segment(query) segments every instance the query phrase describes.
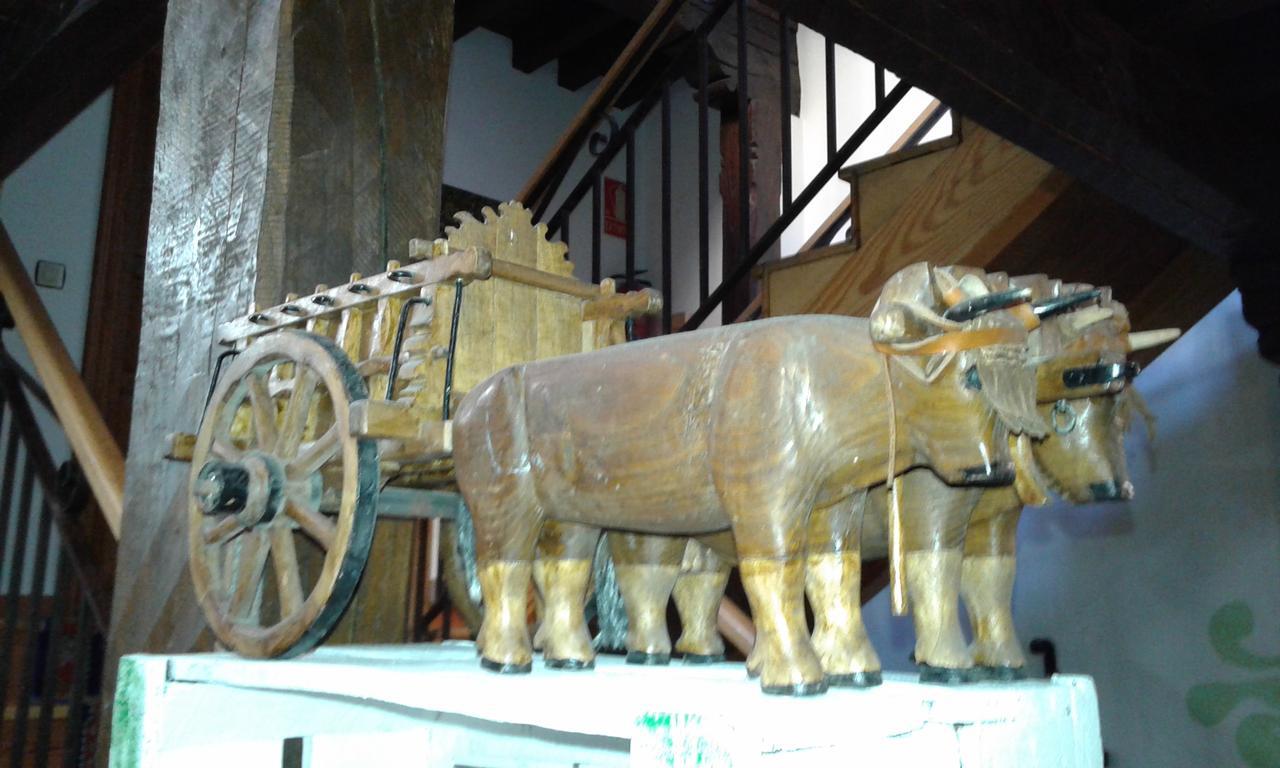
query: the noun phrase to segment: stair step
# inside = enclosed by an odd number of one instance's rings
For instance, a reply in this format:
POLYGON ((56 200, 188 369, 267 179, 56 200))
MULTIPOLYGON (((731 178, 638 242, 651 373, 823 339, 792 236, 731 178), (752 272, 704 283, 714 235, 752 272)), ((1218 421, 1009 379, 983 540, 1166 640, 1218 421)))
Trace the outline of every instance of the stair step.
POLYGON ((850 185, 853 228, 850 240, 859 244, 867 241, 898 209, 902 204, 954 151, 961 141, 959 134, 949 136, 846 167, 838 175, 850 185))

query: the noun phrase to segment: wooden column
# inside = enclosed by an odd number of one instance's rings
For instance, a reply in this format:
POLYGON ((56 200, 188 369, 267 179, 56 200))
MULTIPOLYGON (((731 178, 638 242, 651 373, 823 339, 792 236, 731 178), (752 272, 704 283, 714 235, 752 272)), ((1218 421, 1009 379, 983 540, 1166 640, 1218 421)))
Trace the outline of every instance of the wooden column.
MULTIPOLYGON (((167 432, 197 428, 214 359, 213 332, 218 323, 246 311, 252 302, 278 302, 286 291, 308 292, 316 283, 344 280, 350 271, 378 271, 388 257, 404 259, 409 238, 436 234, 444 123, 444 100, 452 35, 452 0, 327 0, 295 4, 295 0, 170 0, 166 30, 142 325, 127 475, 124 531, 120 545, 106 679, 112 688, 119 655, 137 651, 178 651, 210 647, 210 637, 190 586, 184 516, 187 467, 163 462, 160 447, 167 432)), ((381 583, 378 568, 398 569, 399 593, 385 592, 393 622, 380 614, 382 597, 362 623, 387 640, 403 638, 409 573, 393 556, 380 565, 376 552, 363 588, 381 583)), ((379 545, 409 554, 411 527, 379 545)))
MULTIPOLYGON (((781 117, 783 110, 798 109, 800 92, 798 76, 792 78, 792 105, 781 104, 781 77, 777 16, 771 7, 749 2, 747 16, 747 108, 745 116, 739 114, 737 93, 738 51, 735 11, 731 10, 709 38, 713 70, 726 74, 728 89, 712 97, 720 115, 720 143, 721 169, 719 185, 723 207, 722 232, 722 273, 728 275, 741 260, 743 251, 742 238, 747 238, 746 249, 751 247, 780 214, 781 171, 782 159, 781 117), (740 176, 748 173, 748 214, 746 222, 740 221, 740 176), (741 167, 740 144, 745 141, 748 145, 746 169, 741 167)), ((723 323, 732 323, 753 299, 750 279, 744 280, 725 296, 721 309, 723 323)), ((796 76, 794 35, 791 31, 792 74, 796 76)), ((778 259, 779 248, 775 245, 762 261, 778 259)))

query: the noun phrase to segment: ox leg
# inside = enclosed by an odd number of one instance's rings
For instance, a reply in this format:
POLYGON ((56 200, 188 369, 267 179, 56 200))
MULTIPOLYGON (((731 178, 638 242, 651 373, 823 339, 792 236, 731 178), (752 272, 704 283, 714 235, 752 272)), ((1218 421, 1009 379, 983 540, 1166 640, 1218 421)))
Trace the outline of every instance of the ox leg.
POLYGON ((587 589, 591 574, 593 557, 600 530, 594 527, 560 522, 547 521, 539 541, 539 555, 533 566, 534 581, 543 602, 539 638, 546 666, 551 668, 584 669, 593 667, 595 656, 584 613, 587 589))
POLYGON ((984 519, 975 519, 966 538, 961 574, 961 596, 968 612, 974 637, 972 651, 976 667, 984 677, 1003 680, 1019 679, 1025 676, 1025 657, 1014 627, 1011 606, 1016 565, 1015 552, 1016 527, 1021 513, 1021 505, 1017 504, 1011 508, 1003 509, 984 519))
POLYGON ((946 485, 928 470, 914 470, 901 478, 905 546, 905 574, 916 634, 915 656, 922 682, 960 683, 971 679, 973 662, 959 622, 959 588, 964 539, 971 513, 981 490, 954 488, 946 485))
POLYGON ((719 608, 729 577, 730 565, 712 550, 697 540, 689 540, 684 553, 680 576, 675 585, 673 595, 683 630, 674 649, 682 655, 686 664, 702 664, 723 661, 725 657, 725 647, 717 626, 719 608))
POLYGON ((827 684, 821 663, 809 639, 804 608, 804 560, 798 556, 783 558, 741 558, 739 566, 744 586, 757 627, 756 651, 759 661, 762 687, 765 694, 810 695, 826 692, 827 684))
POLYGON ((880 661, 866 633, 861 617, 860 579, 861 575, 860 534, 867 493, 861 492, 848 501, 813 511, 809 523, 805 589, 816 621, 812 641, 830 685, 858 687, 874 686, 881 683, 880 661))
POLYGON ((626 609, 628 624, 626 643, 628 664, 666 665, 670 662, 672 647, 666 619, 667 609, 679 572, 686 538, 615 531, 608 534, 619 589, 626 609))

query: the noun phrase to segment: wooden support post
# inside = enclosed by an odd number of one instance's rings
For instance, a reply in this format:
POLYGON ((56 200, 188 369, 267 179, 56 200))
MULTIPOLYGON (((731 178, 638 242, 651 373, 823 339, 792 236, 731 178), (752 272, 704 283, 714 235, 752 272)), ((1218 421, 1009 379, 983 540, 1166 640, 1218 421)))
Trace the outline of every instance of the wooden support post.
MULTIPOLYGON (((209 647, 209 634, 189 582, 185 525, 187 468, 162 461, 163 436, 198 425, 216 352, 213 342, 218 324, 243 314, 253 302, 274 303, 287 291, 309 292, 318 282, 340 283, 353 271, 381 272, 386 258, 404 258, 410 237, 429 237, 437 232, 445 92, 452 34, 452 0, 407 3, 394 0, 299 2, 292 0, 170 0, 165 39, 150 236, 126 494, 128 502, 116 582, 106 678, 111 686, 121 653, 209 647)), ((393 523, 381 532, 355 604, 334 637, 391 641, 403 638, 408 608, 412 523, 393 523)))

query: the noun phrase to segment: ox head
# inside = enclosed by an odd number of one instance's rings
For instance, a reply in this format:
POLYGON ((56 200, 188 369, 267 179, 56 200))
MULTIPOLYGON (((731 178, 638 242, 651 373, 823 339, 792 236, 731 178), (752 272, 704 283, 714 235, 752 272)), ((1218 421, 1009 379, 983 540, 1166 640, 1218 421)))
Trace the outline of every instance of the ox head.
POLYGON ((887 355, 900 443, 907 440, 920 464, 927 465, 948 483, 970 485, 1002 485, 1014 481, 1014 467, 1007 437, 1011 434, 1040 437, 1048 433, 1048 424, 1036 410, 1036 371, 1028 362, 1028 326, 1035 323, 1027 303, 1032 293, 1023 287, 996 284, 982 271, 961 267, 932 267, 921 262, 901 271, 888 280, 871 315, 871 335, 878 348, 887 355))
POLYGON ((1125 306, 1111 299, 1109 289, 1061 283, 1038 275, 1010 281, 1015 285, 1031 288, 1035 299, 1033 307, 1043 324, 1031 334, 1031 348, 1037 367, 1037 409, 1051 427, 1045 437, 1030 444, 1029 451, 1015 449, 1020 479, 1033 488, 1041 484, 1074 503, 1131 499, 1134 491, 1128 476, 1123 443, 1138 395, 1127 387, 1139 367, 1127 359, 1128 352, 1172 341, 1179 333, 1174 329, 1131 334, 1125 306))

